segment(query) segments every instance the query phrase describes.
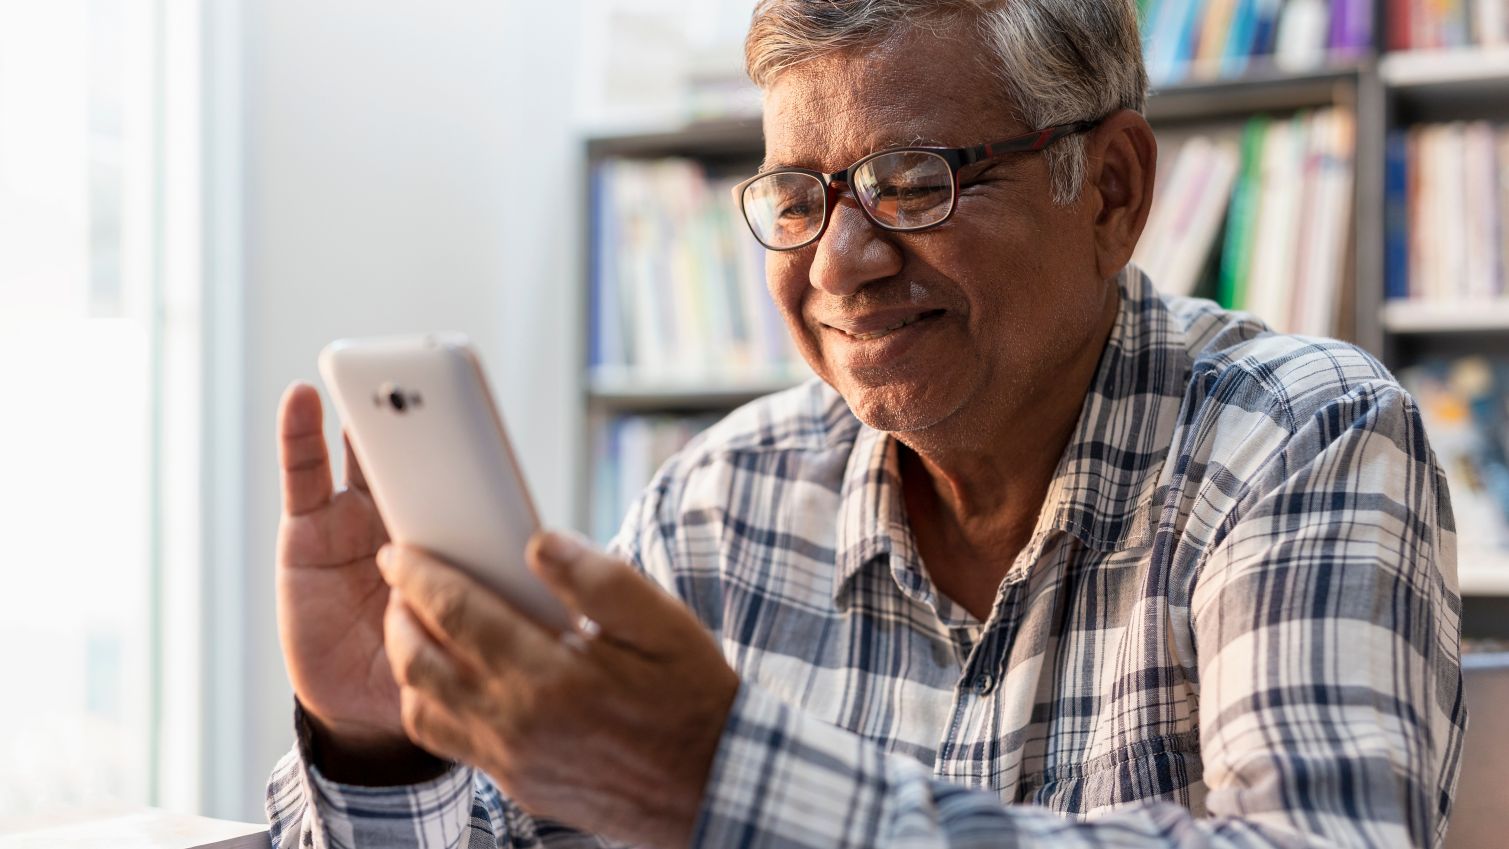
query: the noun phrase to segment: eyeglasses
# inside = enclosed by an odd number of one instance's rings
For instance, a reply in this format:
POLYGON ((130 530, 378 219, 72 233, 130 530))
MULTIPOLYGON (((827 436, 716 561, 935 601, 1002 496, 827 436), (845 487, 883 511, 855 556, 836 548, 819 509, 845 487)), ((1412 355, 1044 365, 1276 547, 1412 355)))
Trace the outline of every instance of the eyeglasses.
POLYGON ((916 232, 941 225, 953 215, 959 191, 959 171, 965 167, 1016 153, 1041 151, 1064 137, 1092 130, 1099 120, 1054 126, 998 142, 963 148, 906 147, 889 149, 870 154, 844 170, 830 175, 810 169, 787 167, 761 173, 735 186, 732 192, 754 236, 766 248, 778 251, 796 250, 815 242, 824 233, 843 185, 849 187, 866 216, 879 228, 895 232, 916 232))

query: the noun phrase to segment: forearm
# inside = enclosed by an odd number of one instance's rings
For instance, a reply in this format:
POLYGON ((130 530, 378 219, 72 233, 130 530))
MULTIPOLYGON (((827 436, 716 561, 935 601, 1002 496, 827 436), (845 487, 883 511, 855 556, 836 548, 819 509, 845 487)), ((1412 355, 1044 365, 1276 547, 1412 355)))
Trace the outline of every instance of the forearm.
POLYGON ((1388 823, 1349 822, 1343 812, 1270 810, 1250 813, 1197 817, 1181 806, 1164 802, 1139 805, 1081 822, 1038 806, 1004 804, 997 794, 963 788, 934 778, 926 768, 904 756, 888 754, 856 735, 813 719, 746 684, 736 704, 709 781, 692 845, 709 849, 722 846, 881 849, 937 847, 1052 849, 1187 847, 1330 847, 1354 845, 1410 845, 1402 830, 1388 823), (1303 826, 1306 816, 1322 825, 1314 831, 1303 826))

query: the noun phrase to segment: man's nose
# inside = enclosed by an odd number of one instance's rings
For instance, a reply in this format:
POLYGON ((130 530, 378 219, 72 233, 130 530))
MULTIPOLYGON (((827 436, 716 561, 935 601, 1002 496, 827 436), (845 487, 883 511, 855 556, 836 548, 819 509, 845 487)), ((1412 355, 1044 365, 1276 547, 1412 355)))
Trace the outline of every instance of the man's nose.
POLYGON ((844 196, 834 205, 826 231, 816 245, 816 251, 809 273, 811 285, 828 293, 841 296, 853 294, 871 282, 900 274, 903 262, 899 247, 887 238, 887 234, 870 221, 852 198, 844 196))

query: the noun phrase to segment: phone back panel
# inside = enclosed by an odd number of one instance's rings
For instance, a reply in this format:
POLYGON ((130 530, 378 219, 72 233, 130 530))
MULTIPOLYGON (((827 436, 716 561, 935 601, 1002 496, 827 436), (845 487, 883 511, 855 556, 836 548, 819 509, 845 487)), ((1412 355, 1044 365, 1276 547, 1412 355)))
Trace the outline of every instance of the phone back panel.
POLYGON ((337 341, 320 354, 320 369, 367 480, 378 509, 394 541, 419 547, 469 572, 536 620, 555 628, 569 627, 565 608, 527 568, 524 555, 527 542, 540 523, 478 362, 463 336, 438 334, 423 336, 337 341))

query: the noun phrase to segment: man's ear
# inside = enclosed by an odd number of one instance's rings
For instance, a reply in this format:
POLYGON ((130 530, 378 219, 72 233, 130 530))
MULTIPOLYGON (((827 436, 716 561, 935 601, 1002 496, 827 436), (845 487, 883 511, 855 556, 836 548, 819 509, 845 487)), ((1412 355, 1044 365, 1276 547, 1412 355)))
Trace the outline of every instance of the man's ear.
POLYGON ((1142 115, 1132 110, 1124 109, 1109 115, 1086 139, 1087 171, 1085 189, 1092 195, 1098 271, 1102 279, 1111 279, 1129 262, 1148 218, 1153 196, 1157 155, 1157 142, 1150 126, 1142 115))

